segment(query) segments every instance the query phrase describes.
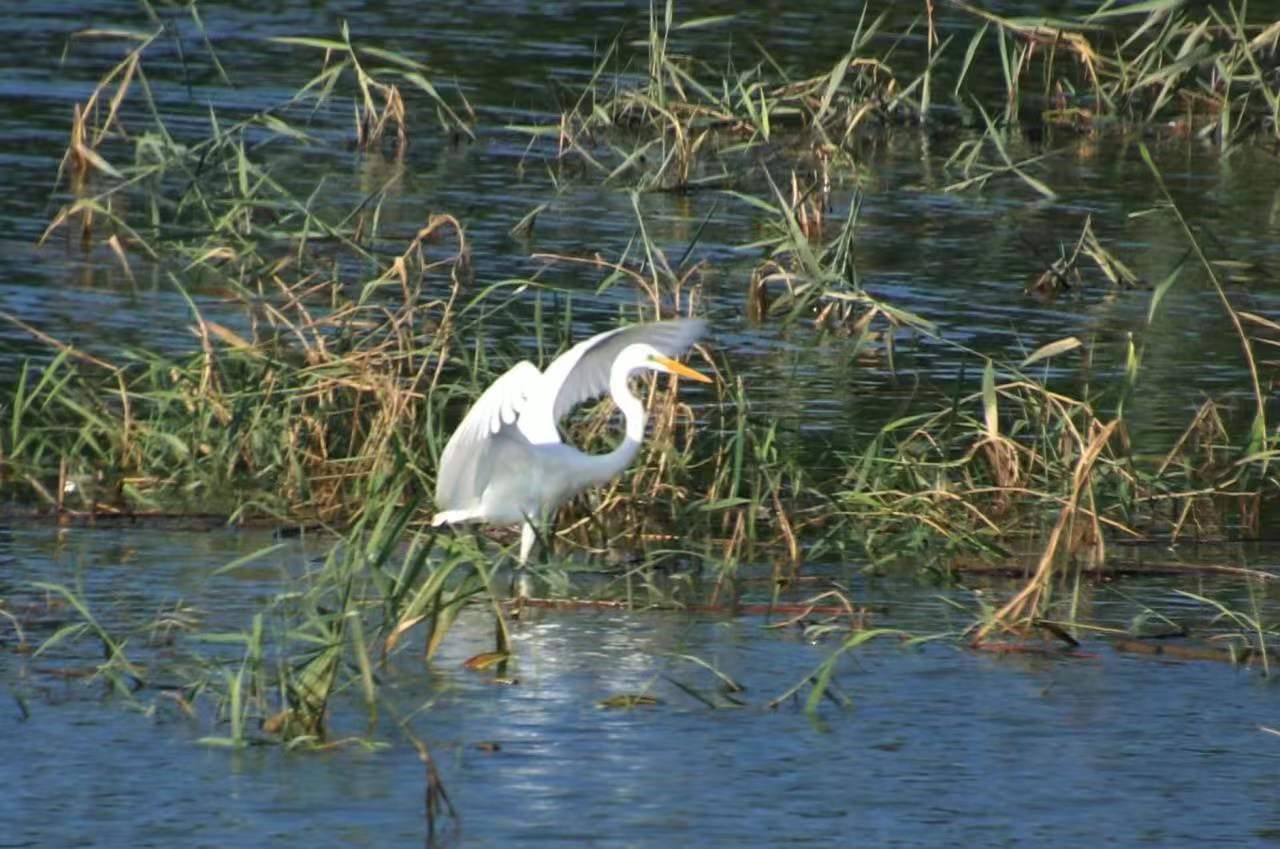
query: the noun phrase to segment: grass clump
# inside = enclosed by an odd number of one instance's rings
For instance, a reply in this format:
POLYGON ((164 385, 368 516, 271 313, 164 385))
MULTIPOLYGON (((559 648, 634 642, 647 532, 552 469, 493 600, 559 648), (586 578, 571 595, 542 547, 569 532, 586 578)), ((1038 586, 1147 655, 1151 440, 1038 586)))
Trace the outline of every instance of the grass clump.
POLYGON ((601 56, 587 85, 565 105, 556 123, 510 126, 544 144, 554 160, 579 164, 605 181, 651 191, 696 191, 737 187, 784 155, 827 182, 845 178, 880 147, 887 135, 901 128, 921 129, 953 147, 945 165, 960 175, 948 190, 976 188, 1001 175, 1016 176, 1040 196, 1056 196, 1033 172, 1038 162, 1055 153, 1044 144, 1060 136, 1195 138, 1214 143, 1224 154, 1242 144, 1280 139, 1280 79, 1275 72, 1280 27, 1268 20, 1250 20, 1243 2, 1201 9, 1170 1, 1132 5, 1105 3, 1091 13, 1064 18, 1002 16, 967 3, 920 3, 914 20, 895 30, 903 5, 865 3, 845 53, 830 67, 811 67, 771 55, 761 45, 752 57, 731 50, 721 67, 701 57, 705 31, 732 27, 731 16, 677 20, 674 2, 651 4, 646 38, 632 42, 616 39, 601 56), (1016 161, 1013 140, 1022 132, 1042 149, 1016 161))

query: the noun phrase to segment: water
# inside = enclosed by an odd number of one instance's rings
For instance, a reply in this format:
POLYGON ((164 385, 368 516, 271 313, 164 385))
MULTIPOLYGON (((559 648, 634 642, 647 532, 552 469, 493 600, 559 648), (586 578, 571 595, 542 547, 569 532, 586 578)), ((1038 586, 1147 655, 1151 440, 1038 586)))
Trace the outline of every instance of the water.
MULTIPOLYGON (((464 617, 428 671, 407 651, 384 672, 381 722, 370 731, 354 698, 339 698, 332 737, 363 735, 390 748, 375 752, 353 744, 320 754, 265 746, 236 751, 193 745, 200 736, 223 733, 206 705, 191 719, 155 689, 138 693, 147 714, 103 696, 102 683, 50 676, 49 668, 89 668, 98 660, 83 647, 57 649, 35 658, 0 651, 0 733, 8 743, 0 767, 0 846, 404 846, 425 841, 424 768, 387 706, 430 746, 461 822, 445 830, 445 845, 649 847, 691 838, 701 845, 1023 846, 1033 843, 1131 846, 1272 845, 1280 834, 1280 810, 1274 805, 1274 737, 1259 729, 1277 722, 1273 687, 1255 674, 1212 663, 1169 663, 1122 655, 1092 641, 1080 657, 991 656, 941 642, 910 648, 888 639, 866 645, 841 667, 836 682, 852 707, 825 706, 813 720, 793 701, 766 707, 827 656, 833 644, 808 642, 794 629, 768 630, 762 617, 578 611, 546 612, 516 624, 517 684, 461 668, 464 658, 492 648, 492 623, 480 612, 464 617), (739 708, 718 697, 711 674, 679 657, 691 653, 742 684, 739 708), (610 696, 645 692, 663 703, 629 711, 598 708, 610 696), (727 707, 712 711, 671 682, 694 688, 727 707)), ((95 612, 112 625, 182 605, 197 610, 205 633, 240 627, 276 588, 277 570, 303 558, 297 547, 249 570, 209 578, 213 569, 271 540, 265 534, 12 527, 3 541, 7 581, 82 579, 95 612)), ((970 619, 937 600, 938 591, 854 577, 853 598, 879 611, 874 624, 926 632, 961 628, 970 619)), ((1156 581, 1121 579, 1116 587, 1184 622, 1198 616, 1156 581)), ((1121 595, 1101 586, 1087 593, 1098 621, 1118 623, 1135 610, 1121 595)), ((173 645, 132 643, 131 656, 159 666, 184 652, 182 637, 173 645)), ((45 623, 28 638, 45 639, 55 623, 45 623)))
MULTIPOLYGON (((477 141, 459 143, 437 133, 428 104, 411 100, 413 141, 403 166, 350 150, 349 103, 340 100, 305 124, 317 142, 270 160, 273 175, 305 198, 323 181, 315 209, 337 219, 394 173, 401 173, 382 211, 382 249, 399 252, 432 212, 450 212, 463 221, 473 248, 477 287, 533 275, 563 293, 575 293, 576 328, 547 328, 577 337, 598 329, 637 300, 626 286, 595 296, 604 274, 575 264, 547 268, 532 253, 619 257, 637 229, 629 195, 589 174, 548 177, 550 149, 504 126, 555 122, 549 110, 589 73, 594 55, 619 31, 638 39, 647 25, 646 4, 552 5, 499 16, 482 4, 423 12, 416 4, 371 1, 319 8, 309 3, 227 4, 202 19, 235 87, 220 86, 199 34, 185 14, 162 11, 173 29, 158 40, 143 61, 175 133, 195 140, 207 135, 210 105, 227 121, 284 101, 320 68, 320 53, 263 42, 278 35, 333 36, 345 19, 359 43, 386 46, 427 61, 442 87, 455 80, 478 111, 477 141), (547 204, 530 239, 513 239, 507 231, 538 204, 547 204)), ((1155 445, 1168 445, 1206 394, 1247 404, 1238 345, 1223 311, 1193 263, 1148 326, 1148 291, 1116 291, 1086 265, 1086 289, 1046 303, 1022 290, 1076 240, 1088 216, 1100 238, 1150 286, 1187 258, 1187 242, 1172 215, 1144 215, 1159 199, 1135 142, 1050 137, 1046 147, 1058 151, 1033 172, 1062 195, 1044 201, 1015 179, 995 179, 982 192, 945 193, 961 175, 942 167, 954 144, 904 133, 867 148, 857 179, 865 194, 857 243, 857 267, 867 291, 935 322, 949 341, 1015 359, 1055 339, 1077 334, 1095 349, 1089 367, 1069 358, 1051 365, 1060 378, 1078 386, 1120 370, 1129 334, 1148 350, 1128 425, 1155 445)), ((132 7, 83 2, 77 14, 26 3, 12 20, 34 52, 67 58, 60 67, 11 58, 10 83, 0 89, 0 170, 9 188, 0 243, 0 307, 55 336, 109 356, 122 345, 190 348, 186 302, 141 264, 137 286, 128 284, 105 247, 85 254, 65 230, 42 249, 32 247, 56 207, 48 196, 65 143, 71 105, 125 52, 118 40, 71 36, 73 25, 153 31, 156 25, 132 7)), ((680 256, 707 215, 712 215, 690 259, 711 263, 701 287, 716 339, 753 390, 753 404, 787 431, 825 433, 836 448, 857 447, 920 388, 941 384, 947 398, 964 362, 971 388, 978 382, 972 358, 951 347, 903 336, 891 372, 883 359, 866 361, 846 339, 815 342, 812 332, 750 325, 743 316, 747 282, 760 254, 740 247, 759 238, 760 214, 749 205, 714 190, 685 196, 660 193, 641 196, 648 232, 674 257, 680 256)), ((1271 152, 1246 145, 1224 160, 1212 145, 1187 140, 1151 142, 1174 197, 1214 246, 1214 256, 1256 265, 1255 282, 1232 285, 1238 305, 1274 319, 1280 312, 1270 273, 1280 251, 1280 199, 1271 152)), ((859 11, 812 3, 741 14, 733 23, 673 41, 720 66, 728 50, 758 37, 788 65, 809 73, 823 71, 845 51, 859 11)), ((47 348, 7 323, 0 328, 0 362, 47 354, 47 348)), ((515 333, 491 332, 492 343, 527 355, 533 337, 522 324, 515 333)), ((1008 3, 1005 12, 1063 14, 1088 4, 1008 3)), ((854 184, 847 179, 832 195, 836 223, 847 214, 854 184)), ((217 293, 189 280, 205 311, 218 318, 217 293)), ((733 4, 701 4, 681 17, 737 11, 733 4)), ((965 18, 944 16, 944 29, 967 41, 965 18)), ((915 14, 898 11, 885 32, 900 31, 915 14)), ((535 291, 518 299, 513 312, 528 314, 535 291)), ((148 120, 135 110, 127 126, 145 130, 148 120)), ((768 194, 757 175, 740 187, 768 194)), ((995 81, 996 68, 982 65, 973 72, 995 81)), ((1044 152, 1019 142, 1015 157, 1044 152)), ((542 293, 549 306, 565 296, 542 293)))
MULTIPOLYGON (((852 708, 825 707, 814 721, 792 702, 765 707, 829 655, 833 642, 809 643, 795 629, 767 630, 763 617, 548 611, 517 625, 518 685, 462 669, 461 660, 492 647, 491 622, 478 611, 463 618, 428 671, 405 655, 387 670, 382 693, 432 749, 462 822, 444 837, 461 845, 735 846, 1269 845, 1280 835, 1274 792, 1275 696, 1264 678, 1217 663, 1168 663, 1122 655, 1093 640, 1085 657, 987 656, 941 642, 911 649, 886 640, 861 647, 836 677, 852 708), (703 658, 745 685, 742 707, 710 711, 671 681, 715 694, 714 681, 681 654, 703 658), (602 698, 644 691, 663 704, 631 711, 599 709, 602 698)), ((618 257, 637 228, 628 195, 589 176, 552 182, 542 150, 504 124, 550 122, 556 97, 585 81, 593 59, 616 34, 643 36, 647 3, 439 4, 385 0, 320 4, 280 0, 201 7, 208 33, 235 86, 220 86, 196 29, 182 10, 158 9, 170 26, 143 63, 177 133, 202 136, 210 103, 227 121, 285 100, 320 67, 318 54, 263 42, 275 35, 333 36, 345 19, 357 40, 426 59, 438 81, 456 81, 480 113, 477 141, 457 143, 436 133, 420 103, 413 144, 383 214, 384 246, 396 250, 436 211, 459 216, 473 245, 477 286, 535 274, 575 298, 576 336, 598 328, 634 301, 629 290, 593 296, 602 275, 569 265, 544 272, 533 252, 618 257), (549 203, 529 240, 510 238, 509 228, 537 204, 549 203)), ((1036 175, 1062 194, 1045 202, 1014 180, 994 180, 983 192, 947 193, 949 145, 902 134, 862 161, 857 266, 868 291, 936 322, 945 338, 1009 358, 1074 333, 1097 348, 1091 366, 1055 364, 1054 377, 1078 386, 1117 369, 1129 333, 1148 346, 1129 420, 1131 435, 1160 451, 1205 395, 1241 398, 1240 353, 1213 295, 1190 269, 1148 326, 1148 292, 1113 291, 1094 274, 1084 290, 1047 303, 1021 293, 1091 217, 1098 236, 1150 284, 1163 279, 1186 254, 1186 240, 1169 215, 1139 215, 1158 201, 1135 144, 1064 138, 1036 175)), ((101 660, 70 641, 37 658, 14 652, 9 622, 0 617, 0 785, 0 846, 395 846, 425 841, 423 765, 386 710, 371 731, 354 695, 335 708, 334 736, 363 735, 388 747, 293 753, 271 745, 233 752, 193 742, 225 731, 205 704, 193 719, 155 689, 139 694, 144 712, 73 674, 101 660)), ((119 41, 72 35, 83 28, 155 30, 140 4, 0 2, 0 30, 14 47, 0 59, 0 175, 7 189, 0 230, 0 308, 55 336, 109 356, 130 344, 175 350, 192 346, 186 303, 144 265, 131 285, 105 249, 86 252, 61 234, 34 247, 60 200, 49 200, 74 105, 124 52, 119 41)), ((718 342, 751 389, 753 411, 777 419, 784 439, 829 450, 857 446, 925 385, 954 383, 965 359, 949 346, 903 337, 894 366, 858 355, 851 342, 746 322, 742 311, 761 220, 750 206, 714 192, 640 197, 648 231, 675 257, 714 210, 693 255, 715 268, 701 283, 718 342)), ((29 581, 82 582, 95 613, 125 626, 181 607, 207 632, 238 631, 307 561, 297 546, 261 566, 211 578, 213 570, 271 541, 225 530, 61 529, 13 522, 0 540, 0 600, 36 604, 29 581)), ((1272 274, 1280 247, 1280 195, 1272 152, 1245 147, 1226 159, 1200 142, 1155 142, 1153 151, 1180 206, 1210 236, 1215 255, 1257 265, 1257 281, 1231 283, 1238 303, 1273 320, 1280 312, 1272 274)), ((714 63, 756 38, 789 65, 820 73, 846 51, 859 8, 813 1, 742 10, 726 2, 680 8, 681 17, 738 12, 735 22, 697 38, 697 52, 714 63)), ((345 106, 317 115, 313 147, 272 159, 273 172, 304 196, 323 178, 322 209, 339 216, 399 167, 349 150, 345 106)), ((1215 628, 1211 611, 1172 594, 1174 584, 1248 606, 1240 581, 1124 579, 1087 589, 1090 619, 1124 628, 1147 603, 1180 621, 1215 628)), ((838 575, 885 625, 924 634, 959 630, 974 619, 939 599, 974 605, 964 589, 865 579, 853 564, 838 575)), ((47 349, 7 323, 0 327, 0 384, 8 384, 21 357, 47 357, 47 349)), ((130 647, 159 669, 219 650, 183 638, 130 647)), ((1092 4, 1007 2, 992 8, 1061 15, 1092 4)), ((491 332, 491 343, 528 351, 533 334, 491 332)), ((1198 550, 1186 560, 1240 564, 1240 553, 1198 550)), ((845 215, 854 186, 843 183, 832 198, 836 218, 845 215)), ((54 618, 31 627, 36 643, 70 620, 54 618)), ((194 294, 216 315, 218 293, 193 282, 194 294)), ((1248 566, 1275 568, 1275 552, 1249 552, 1248 566)), ((942 30, 965 43, 969 25, 948 18, 942 30)), ((516 299, 514 315, 531 313, 533 294, 516 299)))

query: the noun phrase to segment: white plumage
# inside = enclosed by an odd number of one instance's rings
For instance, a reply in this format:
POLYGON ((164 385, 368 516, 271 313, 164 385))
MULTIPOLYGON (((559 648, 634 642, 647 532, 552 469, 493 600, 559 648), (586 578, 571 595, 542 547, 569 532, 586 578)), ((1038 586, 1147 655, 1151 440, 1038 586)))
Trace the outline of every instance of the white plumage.
POLYGON ((449 440, 441 456, 437 479, 435 525, 475 522, 498 525, 523 524, 519 563, 525 563, 536 539, 535 524, 547 518, 564 501, 588 487, 608 482, 632 462, 643 438, 646 420, 643 404, 628 390, 628 377, 638 369, 678 374, 707 383, 709 379, 670 358, 685 353, 706 331, 705 320, 679 319, 620 328, 596 335, 574 346, 543 370, 524 360, 499 377, 475 402, 449 440), (626 437, 614 451, 599 455, 587 454, 562 441, 557 424, 575 405, 608 391, 626 418, 626 437))

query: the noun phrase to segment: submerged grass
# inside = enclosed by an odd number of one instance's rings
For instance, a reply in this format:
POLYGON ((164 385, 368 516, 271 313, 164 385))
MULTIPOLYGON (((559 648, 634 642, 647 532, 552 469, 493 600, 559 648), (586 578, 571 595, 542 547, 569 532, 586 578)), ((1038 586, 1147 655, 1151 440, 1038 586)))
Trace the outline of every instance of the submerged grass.
POLYGON ((754 57, 731 54, 722 69, 697 56, 697 32, 727 23, 725 16, 678 22, 673 1, 651 3, 648 35, 634 56, 619 39, 601 57, 590 80, 555 124, 511 126, 533 138, 553 142, 557 159, 580 162, 609 182, 625 182, 644 190, 689 191, 733 186, 784 150, 829 180, 833 169, 859 161, 889 130, 915 126, 946 139, 957 129, 968 130, 946 163, 963 174, 950 190, 980 186, 997 175, 1014 175, 1044 197, 1055 193, 1029 170, 1051 150, 1015 162, 1008 144, 1014 133, 1191 136, 1215 143, 1224 153, 1243 143, 1280 139, 1280 78, 1274 73, 1280 24, 1250 20, 1244 2, 1193 10, 1179 0, 1133 4, 1104 4, 1091 13, 1064 19, 1005 17, 964 2, 918 3, 919 16, 902 32, 889 31, 891 18, 902 15, 904 5, 865 3, 847 52, 831 67, 817 71, 783 62, 760 47, 754 57), (973 31, 962 50, 953 33, 965 29, 973 31))
MULTIPOLYGON (((924 57, 902 55, 919 24, 887 40, 887 15, 866 11, 841 61, 817 73, 787 74, 771 56, 729 75, 675 52, 674 42, 719 20, 676 22, 672 3, 652 9, 642 73, 606 72, 625 47, 615 42, 572 108, 555 125, 515 129, 553 142, 559 160, 581 159, 603 181, 642 190, 721 187, 761 215, 758 260, 745 297, 753 322, 812 326, 893 363, 897 346, 944 345, 967 360, 979 384, 922 385, 910 411, 885 422, 874 439, 825 470, 803 465, 776 424, 755 412, 746 382, 713 346, 694 354, 719 377, 713 396, 677 396, 673 382, 651 381, 644 394, 654 428, 632 473, 564 508, 542 582, 566 596, 578 591, 571 572, 607 559, 624 563, 592 600, 737 610, 751 583, 764 577, 774 612, 815 562, 854 562, 936 575, 1025 561, 1026 584, 998 603, 983 601, 968 636, 984 646, 999 632, 1067 634, 1077 624, 1055 591, 1104 570, 1116 540, 1203 540, 1252 535, 1277 492, 1277 437, 1257 346, 1275 346, 1280 325, 1235 305, 1195 227, 1175 205, 1144 147, 1165 214, 1174 215, 1239 340, 1254 411, 1243 428, 1230 404, 1208 399, 1166 453, 1131 445, 1126 416, 1146 350, 1131 342, 1125 370, 1107 385, 1080 387, 1035 371, 1066 357, 1092 356, 1091 343, 1067 336, 1015 360, 994 359, 946 340, 933 322, 866 292, 857 274, 858 194, 840 217, 831 212, 831 183, 856 180, 853 167, 873 133, 967 121, 973 129, 947 160, 959 191, 1011 174, 1045 197, 1054 193, 1032 173, 1043 150, 1019 159, 1009 141, 1013 126, 1031 121, 1070 132, 1140 132, 1180 120, 1224 149, 1275 132, 1277 90, 1272 63, 1280 28, 1248 25, 1234 6, 1195 18, 1172 2, 1110 7, 1074 21, 1012 21, 961 3, 924 5, 924 57), (1006 96, 984 106, 966 82, 990 55, 998 55, 1006 96), (964 51, 938 33, 941 10, 982 21, 964 51)), ((475 117, 462 97, 446 98, 412 57, 357 45, 344 27, 339 39, 277 38, 279 47, 323 51, 323 69, 289 102, 230 124, 211 112, 205 137, 177 139, 148 89, 143 36, 76 111, 63 168, 69 192, 44 237, 79 238, 134 278, 143 270, 185 300, 191 338, 185 349, 89 353, 6 315, 49 349, 23 365, 0 408, 0 492, 69 521, 198 514, 333 531, 321 562, 283 577, 287 587, 241 631, 192 637, 183 686, 167 691, 185 706, 210 698, 225 729, 207 742, 238 747, 265 740, 328 746, 330 705, 339 693, 364 705, 372 728, 384 706, 379 675, 395 652, 434 654, 465 607, 492 609, 496 644, 474 667, 503 669, 513 658, 493 546, 478 537, 429 532, 435 461, 454 422, 484 387, 524 350, 500 339, 522 294, 550 290, 539 278, 476 283, 465 221, 432 214, 406 243, 392 244, 380 233, 381 209, 397 171, 350 210, 328 211, 320 184, 300 196, 274 175, 267 157, 336 131, 301 114, 349 97, 362 155, 402 154, 422 98, 444 132, 471 136, 475 117), (148 130, 127 132, 120 118, 130 108, 148 117, 148 130)), ((658 246, 632 192, 637 234, 619 257, 539 255, 546 264, 591 268, 609 286, 633 289, 627 320, 702 312, 701 266, 658 246)), ((839 636, 838 651, 774 703, 806 693, 809 711, 833 695, 837 658, 876 637, 903 635, 873 626, 837 586, 796 606, 811 638, 839 636)), ((95 670, 122 693, 149 686, 149 678, 76 587, 46 586, 78 615, 43 644, 96 640, 105 660, 95 670)), ((1137 287, 1136 274, 1084 223, 1079 239, 1032 286, 1049 295, 1078 284, 1085 258, 1116 287, 1137 287)), ((587 451, 613 444, 611 404, 604 402, 573 419, 568 435, 587 451)), ((1264 658, 1274 630, 1222 609, 1264 658)), ((1149 294, 1152 315, 1179 275, 1179 266, 1149 294)), ((683 681, 680 688, 717 707, 732 689, 716 696, 683 681)), ((547 355, 556 346, 544 338, 540 301, 535 339, 547 355)), ((430 775, 435 769, 424 744, 414 738, 430 775)), ((572 325, 571 302, 556 319, 572 325)))

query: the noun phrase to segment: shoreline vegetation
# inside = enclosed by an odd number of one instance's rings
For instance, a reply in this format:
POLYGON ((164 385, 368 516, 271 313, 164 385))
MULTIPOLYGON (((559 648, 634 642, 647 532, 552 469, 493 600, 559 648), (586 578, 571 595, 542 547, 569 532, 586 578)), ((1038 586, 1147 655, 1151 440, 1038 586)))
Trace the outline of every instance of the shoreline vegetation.
MULTIPOLYGON (((47 356, 26 361, 0 401, 0 488, 9 502, 68 523, 216 515, 233 524, 265 522, 333 540, 322 563, 227 641, 243 647, 242 656, 211 655, 188 666, 182 704, 210 699, 229 730, 211 742, 237 746, 264 740, 323 746, 331 696, 353 692, 376 714, 379 665, 414 641, 431 656, 465 607, 493 610, 498 644, 474 668, 506 669, 511 615, 492 565, 501 549, 477 536, 428 529, 436 457, 463 410, 510 362, 487 330, 492 319, 547 287, 539 279, 477 280, 465 220, 435 212, 405 244, 388 245, 379 217, 396 172, 351 210, 319 212, 322 184, 300 194, 275 176, 269 158, 327 137, 396 162, 416 135, 515 137, 558 179, 591 180, 631 195, 636 235, 621 257, 537 255, 547 266, 591 269, 607 288, 633 291, 621 322, 702 313, 705 261, 670 255, 650 238, 638 198, 643 192, 714 192, 762 217, 757 263, 740 296, 751 323, 842 338, 887 360, 914 343, 944 346, 971 365, 958 381, 921 387, 910 409, 860 447, 815 470, 791 455, 775 424, 753 412, 749 389, 714 343, 696 350, 694 364, 718 377, 714 390, 676 395, 674 380, 651 381, 646 390, 653 431, 630 474, 562 511, 543 604, 769 612, 837 645, 827 660, 772 704, 802 695, 810 711, 831 697, 839 657, 874 638, 925 640, 886 628, 813 564, 848 563, 942 579, 1015 571, 1018 581, 997 601, 982 601, 957 639, 980 650, 1076 652, 1090 625, 1075 618, 1072 595, 1111 568, 1118 547, 1257 538, 1275 504, 1280 438, 1272 386, 1280 323, 1239 305, 1229 283, 1232 263, 1178 207, 1149 148, 1200 143, 1227 158, 1242 147, 1280 144, 1280 22, 1246 23, 1243 3, 1192 11, 1175 2, 1109 3, 1075 20, 1005 19, 966 3, 924 1, 907 29, 894 32, 871 3, 835 67, 790 69, 762 51, 738 49, 728 69, 680 53, 728 19, 678 20, 673 3, 652 7, 644 39, 609 44, 590 78, 546 124, 497 124, 414 57, 360 44, 354 36, 274 38, 272 47, 320 68, 289 101, 232 122, 211 110, 203 136, 173 129, 145 69, 148 52, 163 33, 84 32, 76 36, 119 43, 124 55, 76 110, 45 240, 64 239, 113 262, 129 281, 144 272, 186 300, 193 343, 183 354, 134 347, 109 356, 79 349, 10 314, 0 316, 47 347, 47 356), (1104 382, 1074 387, 1044 367, 1066 357, 1092 357, 1091 342, 1070 335, 1018 356, 995 358, 947 338, 932 320, 865 291, 858 276, 858 176, 892 134, 914 134, 945 150, 946 192, 978 192, 993 181, 1021 183, 1031 199, 1060 197, 1039 166, 1079 138, 1122 140, 1138 149, 1158 201, 1140 214, 1168 217, 1186 238, 1163 279, 1145 283, 1091 228, 1028 288, 1048 298, 1094 277, 1119 290, 1146 289, 1149 323, 1173 286, 1208 286, 1238 344, 1241 385, 1231 397, 1206 398, 1170 446, 1133 445, 1126 417, 1148 352, 1141 336, 1129 338, 1124 366, 1104 382), (574 599, 571 561, 625 564, 600 597, 574 599), (696 573, 688 583, 652 579, 653 569, 696 573), (350 110, 354 128, 326 126, 322 117, 350 110), (833 207, 833 186, 853 193, 847 210, 833 207), (980 72, 1004 85, 971 84, 980 72)), ((73 641, 99 642, 105 659, 94 671, 128 699, 140 699, 150 674, 75 588, 43 583, 44 597, 77 613, 35 650, 73 641)), ((1236 638, 1231 658, 1267 665, 1277 634, 1256 615, 1192 593, 1236 638)), ((613 443, 608 402, 574 417, 568 436, 586 451, 613 443)), ((545 312, 539 299, 534 328, 547 360, 565 340, 541 336, 572 324, 572 304, 545 312)), ((541 206, 527 213, 512 235, 536 228, 541 206)), ((1273 576, 1242 568, 1238 578, 1253 587, 1273 576)), ((228 77, 206 39, 209 61, 228 77)))

